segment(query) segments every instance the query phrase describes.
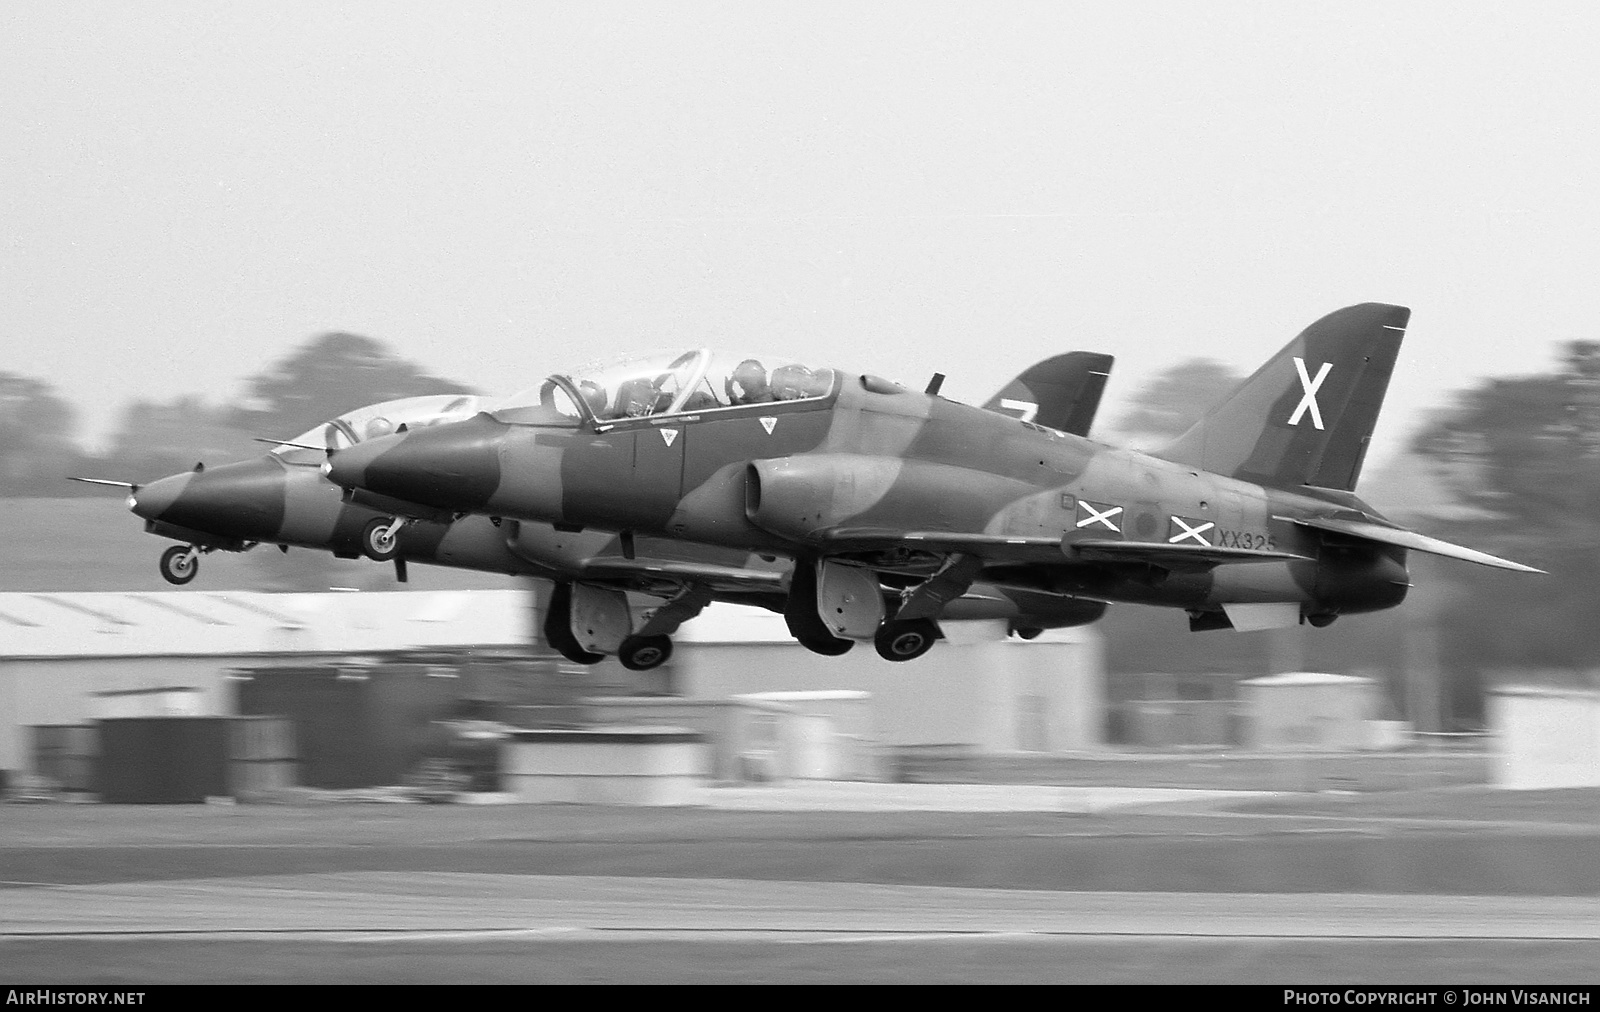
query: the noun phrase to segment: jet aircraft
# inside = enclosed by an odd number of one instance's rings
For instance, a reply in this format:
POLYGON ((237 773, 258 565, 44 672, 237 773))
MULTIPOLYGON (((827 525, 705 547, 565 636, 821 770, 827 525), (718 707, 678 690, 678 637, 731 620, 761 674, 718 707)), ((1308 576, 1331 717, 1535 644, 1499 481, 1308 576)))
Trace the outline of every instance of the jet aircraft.
POLYGON ((1336 310, 1305 329, 1188 431, 1153 454, 1115 449, 1017 417, 1004 417, 870 375, 694 348, 554 374, 541 385, 469 420, 378 439, 332 453, 322 469, 338 484, 423 510, 550 522, 559 530, 600 529, 675 538, 795 559, 784 611, 791 633, 814 652, 837 653, 855 641, 931 634, 937 610, 975 584, 1052 595, 1096 610, 1118 601, 1183 609, 1193 630, 1326 626, 1341 616, 1395 607, 1408 593, 1407 551, 1419 551, 1527 573, 1538 570, 1400 528, 1353 492, 1410 315, 1405 307, 1368 303, 1336 310), (901 588, 886 601, 881 585, 901 588))
MULTIPOLYGON (((489 402, 472 396, 438 395, 390 401, 351 411, 290 440, 264 440, 278 445, 261 458, 173 475, 144 486, 93 479, 74 479, 130 488, 129 505, 150 532, 186 543, 165 550, 159 564, 164 579, 182 585, 197 576, 199 555, 217 550, 244 551, 263 543, 330 551, 337 557, 392 560, 402 581, 407 561, 542 578, 556 583, 546 621, 546 640, 572 660, 590 664, 614 653, 629 668, 648 669, 670 657, 672 631, 714 599, 750 603, 782 610, 788 563, 738 550, 651 537, 626 538, 604 531, 558 531, 549 525, 470 515, 396 525, 390 516, 351 500, 318 472, 325 453, 390 433, 412 431, 470 416, 489 402), (619 589, 667 599, 634 631, 628 611, 607 611, 619 589), (627 624, 627 636, 608 635, 627 624)), ((1039 419, 1069 432, 1088 433, 1113 360, 1108 356, 1076 351, 1042 361, 1015 378, 985 408, 1039 419)), ((1046 595, 976 587, 943 608, 943 618, 1007 618, 1021 636, 1086 620, 1086 608, 1046 595)), ((908 659, 932 646, 932 640, 903 637, 893 645, 893 659, 908 659)))

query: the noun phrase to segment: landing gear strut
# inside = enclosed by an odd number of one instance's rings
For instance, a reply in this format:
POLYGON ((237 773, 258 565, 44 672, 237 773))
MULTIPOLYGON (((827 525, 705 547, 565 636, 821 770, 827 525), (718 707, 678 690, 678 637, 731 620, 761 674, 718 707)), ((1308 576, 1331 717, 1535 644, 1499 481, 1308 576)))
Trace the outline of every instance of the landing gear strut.
POLYGON ((159 560, 159 569, 162 576, 167 582, 176 585, 183 585, 192 581, 198 573, 198 558, 200 551, 199 546, 171 546, 164 551, 159 560))

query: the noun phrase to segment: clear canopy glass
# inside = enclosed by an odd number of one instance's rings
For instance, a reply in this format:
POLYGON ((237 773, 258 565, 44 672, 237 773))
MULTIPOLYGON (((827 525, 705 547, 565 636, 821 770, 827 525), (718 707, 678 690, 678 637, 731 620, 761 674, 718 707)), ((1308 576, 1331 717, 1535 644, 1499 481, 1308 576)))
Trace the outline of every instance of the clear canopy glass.
POLYGON ((587 413, 600 422, 682 413, 695 413, 765 403, 825 398, 833 392, 838 378, 835 369, 811 368, 788 358, 697 349, 636 354, 584 366, 549 378, 543 384, 507 398, 500 406, 507 412, 542 404, 572 418, 580 417, 580 410, 569 391, 581 396, 587 413))
POLYGON ((287 442, 299 445, 280 445, 271 452, 292 463, 321 463, 326 449, 342 449, 367 440, 394 433, 403 423, 408 430, 464 420, 489 407, 490 399, 474 395, 446 394, 403 398, 358 408, 321 424, 287 442))

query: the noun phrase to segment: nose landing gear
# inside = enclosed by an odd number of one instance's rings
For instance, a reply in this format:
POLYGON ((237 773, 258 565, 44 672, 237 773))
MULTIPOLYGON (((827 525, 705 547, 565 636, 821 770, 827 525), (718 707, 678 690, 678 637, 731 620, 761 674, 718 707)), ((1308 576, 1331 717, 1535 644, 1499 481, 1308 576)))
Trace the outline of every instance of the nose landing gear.
POLYGON ((202 550, 198 545, 178 545, 170 547, 164 551, 159 560, 159 570, 163 578, 168 582, 175 585, 183 585, 192 581, 198 573, 198 557, 202 550))
POLYGON ((395 558, 399 550, 398 540, 400 532, 407 522, 405 518, 392 519, 379 517, 369 521, 363 529, 361 540, 361 551, 369 558, 375 561, 386 562, 395 558))

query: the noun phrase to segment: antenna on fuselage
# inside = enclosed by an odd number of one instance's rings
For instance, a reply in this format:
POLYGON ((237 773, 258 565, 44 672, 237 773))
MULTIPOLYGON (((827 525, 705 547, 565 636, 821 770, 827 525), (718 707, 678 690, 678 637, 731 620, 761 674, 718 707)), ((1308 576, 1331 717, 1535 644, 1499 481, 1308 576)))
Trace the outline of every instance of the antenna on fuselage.
POLYGON ((933 375, 924 391, 927 395, 936 396, 939 392, 945 379, 945 374, 936 372, 933 375))

